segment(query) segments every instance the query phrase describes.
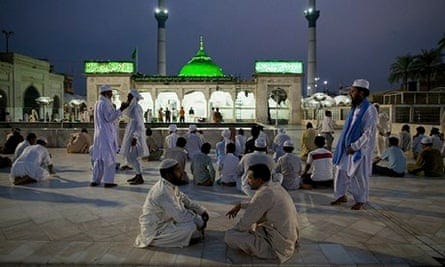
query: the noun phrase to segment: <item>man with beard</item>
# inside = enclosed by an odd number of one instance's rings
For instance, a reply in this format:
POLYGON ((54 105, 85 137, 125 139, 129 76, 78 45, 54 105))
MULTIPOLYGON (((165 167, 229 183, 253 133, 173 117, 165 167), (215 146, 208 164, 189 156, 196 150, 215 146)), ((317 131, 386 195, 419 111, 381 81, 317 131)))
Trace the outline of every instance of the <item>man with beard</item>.
POLYGON ((368 183, 372 170, 372 165, 373 153, 375 146, 375 138, 377 118, 378 114, 376 108, 368 101, 369 91, 369 83, 367 80, 359 79, 354 81, 350 93, 352 101, 352 107, 347 117, 334 155, 333 162, 336 167, 336 171, 334 181, 334 195, 336 199, 330 205, 338 205, 347 201, 346 194, 348 187, 350 187, 355 203, 350 209, 360 210, 368 200, 369 189, 368 183))
POLYGON ((128 107, 129 103, 125 102, 122 103, 120 108, 116 110, 111 101, 113 94, 111 86, 107 85, 100 86, 100 96, 98 101, 96 102, 94 110, 94 136, 92 152, 92 159, 94 162, 90 186, 97 186, 102 182, 104 182, 104 188, 111 188, 117 186, 114 182, 116 166, 116 154, 118 150, 118 145, 115 122, 118 120, 124 110, 128 107))
POLYGON ((271 181, 271 173, 268 166, 264 164, 258 164, 249 167, 248 176, 248 183, 252 190, 256 192, 252 199, 247 203, 239 203, 232 208, 226 215, 230 218, 235 218, 241 208, 246 208, 245 212, 236 225, 231 229, 226 231, 224 239, 227 245, 232 248, 241 250, 250 255, 265 259, 278 259, 281 264, 288 260, 293 255, 299 239, 299 228, 296 208, 292 199, 285 189, 280 184, 271 181))
POLYGON ((145 128, 143 116, 143 109, 137 102, 143 99, 142 95, 137 91, 139 90, 132 88, 127 97, 127 103, 130 103, 128 108, 124 113, 128 116, 129 120, 126 127, 122 143, 120 152, 125 159, 127 163, 135 169, 136 174, 133 178, 126 180, 132 185, 143 184, 144 182, 142 175, 141 158, 150 155, 145 137, 145 128))
POLYGON ((207 211, 201 206, 191 200, 183 193, 179 190, 178 186, 181 182, 182 168, 175 159, 164 159, 160 165, 160 171, 161 179, 152 187, 148 193, 142 210, 142 214, 139 218, 139 222, 141 227, 141 233, 136 237, 135 246, 141 248, 150 246, 159 247, 185 247, 195 243, 202 239, 209 217, 207 211))

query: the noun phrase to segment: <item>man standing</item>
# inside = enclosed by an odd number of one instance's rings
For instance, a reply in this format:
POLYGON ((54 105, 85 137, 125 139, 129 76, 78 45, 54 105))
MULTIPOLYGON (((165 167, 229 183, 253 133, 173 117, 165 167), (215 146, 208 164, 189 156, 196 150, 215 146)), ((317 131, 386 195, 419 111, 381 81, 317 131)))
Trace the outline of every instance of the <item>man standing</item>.
POLYGON ((330 205, 338 205, 343 202, 347 202, 346 193, 350 186, 355 202, 351 209, 356 210, 360 210, 368 200, 369 189, 368 186, 368 181, 372 171, 372 157, 375 146, 375 137, 377 117, 377 109, 368 101, 369 91, 369 81, 362 79, 354 80, 350 94, 352 101, 352 107, 346 119, 334 156, 333 162, 336 167, 336 171, 334 181, 334 195, 336 199, 330 205))
POLYGON ((377 142, 377 155, 380 157, 384 151, 385 151, 388 146, 388 139, 390 135, 391 131, 391 127, 389 115, 385 112, 384 111, 380 111, 378 102, 373 105, 376 107, 378 114, 378 119, 376 127, 377 127, 377 136, 376 134, 377 142))
POLYGON ((301 158, 305 160, 307 159, 307 156, 309 152, 315 150, 316 148, 315 144, 314 143, 315 138, 317 135, 317 130, 314 129, 312 124, 313 123, 309 122, 306 125, 306 129, 303 133, 302 137, 301 138, 301 158))
POLYGON ((94 161, 92 179, 90 186, 98 186, 103 180, 105 188, 116 187, 118 185, 114 183, 116 160, 116 154, 118 150, 118 145, 115 122, 121 115, 122 111, 127 108, 129 104, 125 102, 123 102, 118 110, 115 109, 111 101, 112 94, 112 88, 108 85, 104 85, 100 87, 100 93, 99 100, 96 102, 94 110, 94 134, 92 156, 92 160, 94 161))
POLYGON ((126 181, 133 185, 142 184, 144 181, 142 176, 141 159, 143 157, 149 156, 149 151, 145 137, 145 128, 143 116, 143 109, 137 102, 144 99, 137 89, 131 89, 127 97, 127 103, 130 103, 129 107, 124 113, 128 116, 129 120, 125 132, 122 143, 120 152, 129 164, 135 169, 136 176, 126 181))
POLYGON ((185 247, 200 240, 209 219, 209 215, 203 207, 189 199, 185 194, 181 192, 177 186, 181 183, 181 179, 182 169, 176 160, 172 159, 166 159, 161 162, 160 169, 161 179, 152 187, 148 193, 142 209, 142 214, 139 218, 141 230, 135 241, 135 246, 141 248, 150 246, 159 247, 185 247))
POLYGON ((332 117, 332 112, 326 109, 325 114, 325 115, 322 121, 318 127, 319 131, 320 134, 325 138, 326 142, 326 146, 327 150, 332 151, 332 144, 334 139, 333 134, 334 133, 336 124, 332 117))
POLYGON ((286 261, 293 255, 299 239, 299 228, 296 208, 291 197, 281 185, 277 183, 271 182, 271 173, 268 166, 262 164, 258 164, 249 167, 248 176, 248 182, 252 190, 256 190, 255 194, 248 204, 237 203, 226 215, 230 218, 234 218, 242 207, 246 209, 244 215, 234 227, 226 232, 224 240, 228 246, 234 249, 239 249, 250 255, 265 259, 277 259, 282 263, 286 261))

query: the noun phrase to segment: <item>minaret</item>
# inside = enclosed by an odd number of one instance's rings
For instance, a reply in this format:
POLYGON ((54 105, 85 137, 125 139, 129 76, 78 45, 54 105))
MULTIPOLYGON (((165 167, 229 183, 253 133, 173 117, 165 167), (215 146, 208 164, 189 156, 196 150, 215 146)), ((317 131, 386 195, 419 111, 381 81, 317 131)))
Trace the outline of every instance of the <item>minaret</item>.
POLYGON ((158 23, 158 33, 157 38, 158 36, 157 51, 157 69, 158 75, 162 76, 166 76, 166 21, 168 18, 168 11, 165 7, 165 0, 158 0, 158 6, 155 10, 155 17, 158 23))
POLYGON ((316 86, 315 88, 317 75, 316 60, 316 22, 320 15, 320 11, 316 10, 315 4, 315 0, 309 0, 309 7, 304 12, 305 16, 308 21, 308 27, 309 25, 308 34, 308 48, 307 71, 307 96, 311 96, 312 94, 316 92, 316 86))

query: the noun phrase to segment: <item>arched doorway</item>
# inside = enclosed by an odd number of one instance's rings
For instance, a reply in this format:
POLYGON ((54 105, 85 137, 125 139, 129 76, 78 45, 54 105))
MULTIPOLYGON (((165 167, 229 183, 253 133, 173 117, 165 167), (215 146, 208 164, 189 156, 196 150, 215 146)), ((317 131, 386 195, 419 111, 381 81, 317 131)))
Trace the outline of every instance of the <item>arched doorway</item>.
POLYGON ((153 99, 152 98, 151 93, 147 92, 141 92, 140 94, 142 95, 143 99, 138 102, 139 104, 142 108, 144 112, 144 118, 145 122, 151 122, 154 115, 153 99), (149 111, 150 115, 148 113, 149 111))
POLYGON ((32 86, 30 86, 25 90, 24 97, 23 110, 23 114, 27 113, 25 114, 31 115, 31 112, 33 108, 37 113, 38 117, 41 118, 40 109, 40 107, 36 100, 39 96, 40 98, 40 94, 36 88, 32 86))
POLYGON ((212 93, 209 102, 209 111, 213 108, 218 108, 222 116, 224 121, 233 120, 233 109, 234 105, 233 104, 233 100, 229 92, 217 91, 212 93))
POLYGON ((180 103, 179 99, 176 93, 172 92, 163 92, 158 95, 158 96, 156 100, 156 110, 154 113, 156 114, 156 118, 158 118, 158 113, 160 108, 162 108, 164 113, 163 119, 164 117, 164 122, 166 122, 167 121, 165 117, 165 112, 167 109, 171 112, 170 117, 170 121, 175 123, 178 117, 177 112, 178 114, 178 107, 180 103))
POLYGON ((205 97, 203 93, 199 91, 194 91, 190 92, 187 92, 184 96, 183 102, 182 106, 183 106, 186 114, 185 115, 185 120, 189 122, 197 121, 201 119, 206 119, 206 121, 208 121, 207 117, 207 103, 205 97), (190 116, 189 113, 191 107, 194 111, 194 115, 190 116))
POLYGON ((60 108, 60 100, 59 96, 55 95, 53 98, 53 106, 51 116, 51 121, 56 121, 60 120, 60 116, 59 112, 60 108))
POLYGON ((285 90, 281 88, 276 88, 271 90, 270 91, 268 101, 268 120, 277 124, 277 120, 283 124, 287 124, 289 119, 289 102, 287 94, 285 90))
POLYGON ((255 109, 256 105, 255 98, 254 94, 251 92, 245 91, 241 90, 243 91, 238 92, 235 103, 235 115, 236 121, 255 121, 256 118, 255 113, 255 109))

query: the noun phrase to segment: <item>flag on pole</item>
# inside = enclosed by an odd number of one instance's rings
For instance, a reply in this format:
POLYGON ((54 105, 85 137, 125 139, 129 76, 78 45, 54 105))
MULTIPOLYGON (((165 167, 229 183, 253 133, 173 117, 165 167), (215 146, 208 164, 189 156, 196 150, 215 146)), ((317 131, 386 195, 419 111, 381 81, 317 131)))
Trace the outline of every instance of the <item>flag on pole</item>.
POLYGON ((135 64, 134 74, 135 73, 139 72, 138 71, 138 48, 136 47, 133 51, 131 55, 131 57, 133 60, 135 64))
POLYGON ((137 58, 137 48, 135 48, 132 53, 131 58, 134 60, 138 59, 137 58))

